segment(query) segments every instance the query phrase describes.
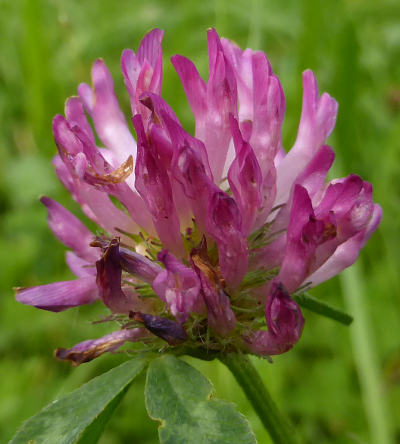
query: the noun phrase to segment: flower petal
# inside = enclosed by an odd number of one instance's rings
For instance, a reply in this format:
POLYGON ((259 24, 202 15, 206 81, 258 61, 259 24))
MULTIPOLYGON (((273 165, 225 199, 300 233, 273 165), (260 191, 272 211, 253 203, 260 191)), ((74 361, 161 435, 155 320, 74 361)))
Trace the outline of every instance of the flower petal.
POLYGON ((312 205, 306 189, 299 185, 295 185, 293 200, 290 216, 290 220, 287 232, 287 239, 285 255, 280 270, 278 277, 289 293, 294 292, 304 280, 308 273, 310 262, 312 259, 319 240, 323 233, 324 225, 315 219, 312 205))
POLYGON ((216 191, 211 196, 207 216, 207 231, 214 238, 218 245, 219 261, 221 272, 228 285, 234 288, 239 285, 247 271, 248 259, 248 249, 247 240, 242 230, 242 221, 240 211, 235 201, 225 193, 221 191, 216 191))
POLYGON ((236 326, 236 319, 234 314, 230 307, 230 302, 229 298, 221 286, 221 280, 217 272, 210 262, 207 251, 207 243, 204 237, 202 241, 198 247, 192 249, 190 256, 191 265, 200 279, 202 290, 202 295, 206 306, 207 312, 208 323, 210 327, 223 336, 227 336, 236 326))
POLYGON ((275 205, 279 205, 287 200, 292 185, 294 180, 305 167, 311 159, 316 151, 323 145, 335 125, 338 105, 335 100, 325 93, 319 98, 318 95, 318 87, 314 74, 310 70, 303 72, 303 104, 301 118, 297 138, 295 144, 279 165, 277 171, 277 196, 275 201, 275 205))
POLYGON ((93 235, 76 217, 57 202, 47 197, 41 197, 41 201, 48 211, 48 223, 55 236, 68 247, 75 251, 77 255, 88 262, 95 262, 98 258, 97 251, 90 247, 90 243, 93 239, 93 235))
POLYGON ((284 353, 292 348, 299 340, 304 326, 304 318, 299 307, 296 302, 292 300, 282 284, 278 281, 274 281, 268 296, 266 306, 266 318, 268 331, 254 331, 249 337, 245 338, 245 341, 252 352, 261 355, 275 355, 284 353))
POLYGON ((115 95, 112 77, 103 60, 99 59, 93 64, 92 71, 92 79, 94 87, 94 93, 88 84, 79 84, 78 92, 87 112, 89 113, 93 120, 97 133, 104 145, 112 151, 115 157, 115 162, 114 167, 118 166, 126 160, 130 156, 136 157, 136 144, 129 130, 124 116, 119 106, 118 101, 115 95))
POLYGON ((172 314, 175 316, 179 323, 184 323, 192 312, 201 313, 204 307, 204 303, 200 293, 201 287, 200 282, 196 274, 192 269, 185 266, 171 254, 166 250, 162 250, 158 256, 158 260, 164 264, 165 268, 156 278, 153 283, 153 288, 156 293, 167 305, 172 314))
POLYGON ((247 235, 251 232, 258 212, 262 203, 261 191, 262 181, 262 173, 255 155, 252 148, 249 143, 245 142, 240 131, 238 123, 235 118, 231 115, 231 129, 236 151, 236 156, 229 169, 228 174, 228 180, 235 199, 239 206, 242 218, 243 230, 247 235))
POLYGON ((27 288, 16 288, 16 297, 17 301, 27 305, 31 305, 41 309, 57 312, 65 310, 69 308, 92 303, 100 298, 97 288, 94 275, 90 277, 83 277, 76 280, 69 281, 57 282, 45 285, 27 288))
POLYGON ((140 113, 144 118, 149 115, 139 100, 140 96, 145 92, 150 91, 161 95, 162 71, 162 52, 161 43, 163 36, 163 31, 158 29, 152 29, 142 40, 136 55, 132 50, 124 50, 121 57, 121 67, 125 84, 130 96, 132 115, 140 113))
POLYGON ((366 228, 362 231, 350 238, 339 246, 328 260, 310 276, 306 280, 305 282, 310 283, 313 287, 327 280, 340 273, 341 271, 350 266, 355 262, 360 252, 360 251, 377 228, 382 218, 382 210, 379 205, 375 204, 372 216, 366 228))
POLYGON ((180 225, 179 220, 173 200, 171 184, 165 167, 155 155, 151 152, 140 115, 135 115, 132 120, 136 129, 138 137, 138 155, 135 170, 135 186, 145 203, 152 216, 158 235, 164 246, 178 256, 182 256, 184 251, 180 231, 180 225))
POLYGON ((95 340, 87 340, 76 345, 70 349, 58 348, 55 351, 55 357, 60 360, 70 361, 73 366, 77 366, 81 364, 92 360, 107 352, 114 351, 122 346, 126 341, 136 342, 149 335, 146 330, 142 328, 136 328, 134 329, 125 329, 113 332, 95 340))
POLYGON ((173 321, 159 316, 155 316, 143 313, 137 312, 130 312, 129 315, 130 318, 138 322, 143 323, 147 330, 166 341, 170 345, 175 346, 181 344, 187 340, 187 336, 186 332, 183 327, 179 324, 173 321))
POLYGON ((133 295, 122 290, 121 286, 122 270, 120 262, 119 247, 118 239, 113 239, 106 248, 101 259, 96 262, 97 274, 96 280, 103 302, 112 312, 119 313, 128 313, 134 308, 135 302, 133 295))
POLYGON ((77 277, 81 277, 94 276, 96 275, 96 271, 94 262, 90 263, 78 256, 74 253, 70 251, 66 251, 66 262, 70 269, 77 277))

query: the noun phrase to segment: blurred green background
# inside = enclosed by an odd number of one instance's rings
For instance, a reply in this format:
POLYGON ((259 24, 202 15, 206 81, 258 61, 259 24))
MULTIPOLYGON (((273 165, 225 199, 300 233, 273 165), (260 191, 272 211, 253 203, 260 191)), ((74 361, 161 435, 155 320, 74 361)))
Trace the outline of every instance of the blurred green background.
MULTIPOLYGON (((288 150, 294 141, 301 105, 301 72, 308 67, 315 71, 322 91, 329 91, 340 103, 337 126, 330 141, 336 152, 335 175, 356 173, 374 184, 375 198, 384 208, 384 218, 380 228, 363 251, 358 265, 340 279, 336 278, 314 290, 312 294, 351 312, 356 320, 350 329, 305 311, 306 325, 302 339, 292 352, 275 359, 272 365, 256 359, 256 365, 281 408, 289 415, 306 443, 400 443, 400 288, 399 259, 400 141, 400 5, 398 0, 340 0, 192 1, 154 0, 139 1, 71 0, 0 0, 0 7, 0 148, 0 357, 0 442, 7 442, 21 423, 49 402, 124 359, 124 355, 106 356, 76 369, 53 359, 52 352, 57 346, 67 347, 85 339, 99 337, 110 327, 90 324, 104 311, 100 304, 55 314, 16 304, 11 288, 73 278, 64 263, 65 250, 47 228, 45 210, 37 199, 42 194, 49 195, 80 216, 79 209, 58 182, 50 163, 56 149, 50 132, 53 114, 62 113, 65 99, 75 93, 79 82, 90 81, 90 66, 95 57, 103 57, 114 75, 117 92, 124 110, 129 114, 128 96, 124 91, 119 65, 120 52, 127 47, 136 49, 143 34, 155 26, 165 29, 163 95, 171 104, 187 128, 193 128, 192 117, 177 76, 169 62, 170 55, 180 53, 195 60, 203 76, 207 77, 206 29, 214 25, 221 35, 231 38, 241 45, 264 50, 281 80, 286 94, 287 112, 284 128, 284 145, 288 150)), ((157 425, 146 417, 141 378, 134 385, 106 429, 100 444, 157 443, 157 425)), ((221 364, 195 362, 215 383, 218 397, 235 402, 248 417, 261 444, 270 442, 258 420, 228 371, 221 364)))

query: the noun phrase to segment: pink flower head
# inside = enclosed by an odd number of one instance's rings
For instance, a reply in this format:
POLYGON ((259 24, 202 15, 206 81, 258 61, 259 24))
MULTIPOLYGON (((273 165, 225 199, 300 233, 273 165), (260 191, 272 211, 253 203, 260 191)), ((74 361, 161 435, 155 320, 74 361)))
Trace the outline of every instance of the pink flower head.
POLYGON ((261 355, 280 354, 290 349, 300 338, 305 320, 292 295, 332 277, 355 261, 361 249, 380 223, 382 210, 372 199, 372 186, 355 175, 326 182, 326 177, 334 159, 334 152, 325 141, 334 128, 338 105, 327 93, 320 95, 314 74, 310 70, 303 73, 303 106, 296 142, 286 155, 282 145, 282 127, 285 111, 285 97, 280 83, 264 53, 240 48, 228 40, 220 38, 214 29, 208 30, 209 76, 205 82, 190 59, 177 55, 171 59, 180 78, 195 119, 195 135, 187 134, 174 112, 161 96, 162 72, 162 31, 155 29, 144 37, 136 54, 130 50, 123 51, 121 62, 123 77, 130 99, 132 116, 125 117, 119 106, 111 76, 103 60, 97 60, 92 67, 92 86, 80 84, 77 96, 66 101, 65 116, 54 117, 53 130, 58 150, 54 163, 58 176, 88 217, 98 224, 102 234, 95 237, 79 220, 60 205, 48 198, 41 199, 48 211, 50 229, 69 249, 66 262, 78 279, 17 290, 17 301, 46 310, 59 311, 101 299, 111 312, 109 320, 119 320, 122 329, 102 338, 83 342, 70 349, 59 349, 55 356, 78 364, 118 348, 128 341, 138 341, 216 350, 240 350, 261 355), (102 145, 98 146, 88 117, 92 122, 102 145))

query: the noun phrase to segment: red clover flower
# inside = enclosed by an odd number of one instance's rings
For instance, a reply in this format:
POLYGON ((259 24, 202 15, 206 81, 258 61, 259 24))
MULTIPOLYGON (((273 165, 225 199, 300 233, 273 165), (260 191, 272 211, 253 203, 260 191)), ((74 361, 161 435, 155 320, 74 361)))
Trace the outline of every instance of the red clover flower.
POLYGON ((355 175, 326 182, 326 176, 334 160, 334 151, 324 143, 334 128, 338 105, 327 93, 319 95, 316 79, 311 71, 303 72, 303 104, 296 142, 288 154, 283 150, 281 132, 285 109, 285 96, 264 52, 241 49, 212 29, 208 31, 209 79, 205 83, 191 61, 178 54, 171 59, 180 78, 195 119, 195 136, 188 134, 173 111, 161 96, 162 70, 161 30, 155 29, 144 37, 136 54, 130 50, 123 51, 121 63, 124 82, 129 94, 136 142, 116 99, 112 77, 101 58, 92 67, 93 90, 87 83, 78 87, 79 96, 67 99, 64 116, 58 114, 53 121, 53 131, 58 150, 54 163, 58 177, 82 208, 83 212, 101 228, 102 234, 95 237, 75 216, 49 197, 41 198, 47 209, 50 229, 68 248, 66 262, 78 279, 17 290, 17 301, 54 312, 101 300, 112 313, 106 320, 119 322, 120 329, 99 339, 85 341, 69 349, 57 349, 56 357, 76 365, 118 348, 128 341, 142 341, 145 347, 175 347, 180 345, 212 351, 239 351, 265 356, 285 353, 300 339, 305 319, 293 296, 332 277, 355 261, 361 249, 380 223, 382 210, 372 199, 372 186, 355 175), (87 115, 91 119, 103 147, 98 147, 87 115))

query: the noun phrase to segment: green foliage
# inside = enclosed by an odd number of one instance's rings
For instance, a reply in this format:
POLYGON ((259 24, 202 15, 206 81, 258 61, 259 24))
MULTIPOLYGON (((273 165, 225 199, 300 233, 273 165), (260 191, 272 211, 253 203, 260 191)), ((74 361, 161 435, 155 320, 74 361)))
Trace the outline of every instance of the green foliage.
POLYGON ((242 444, 255 444, 256 440, 245 417, 238 412, 232 404, 214 398, 214 390, 212 384, 197 370, 181 360, 171 355, 166 355, 151 362, 147 374, 145 392, 147 411, 152 418, 161 422, 159 429, 160 443, 165 444, 196 444, 200 443, 215 444, 233 443, 242 444))
POLYGON ((121 401, 128 387, 132 381, 144 368, 147 363, 145 359, 139 356, 124 363, 97 377, 73 392, 52 403, 26 422, 13 438, 10 444, 24 444, 28 442, 69 444, 76 443, 89 444, 96 443, 106 424, 117 406, 121 401))

